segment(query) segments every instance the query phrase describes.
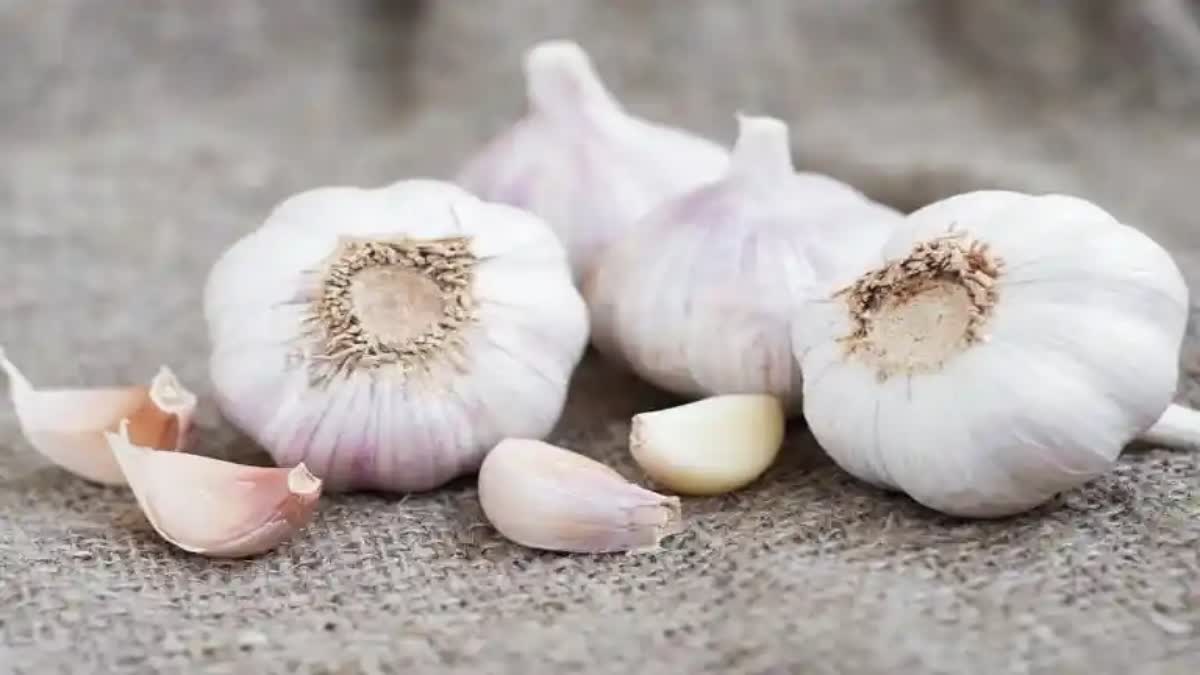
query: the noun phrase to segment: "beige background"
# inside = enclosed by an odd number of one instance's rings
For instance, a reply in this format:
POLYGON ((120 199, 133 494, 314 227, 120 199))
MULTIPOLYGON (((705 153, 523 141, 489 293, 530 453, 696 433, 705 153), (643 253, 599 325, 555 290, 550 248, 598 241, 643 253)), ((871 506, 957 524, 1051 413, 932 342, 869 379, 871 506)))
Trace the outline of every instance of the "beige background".
MULTIPOLYGON (((1091 2, 904 0, 697 2, 507 0, 503 2, 0 0, 0 342, 37 384, 104 384, 146 379, 165 361, 202 395, 209 391, 199 287, 216 255, 292 192, 327 183, 376 185, 408 175, 443 176, 522 111, 519 56, 540 37, 574 36, 591 51, 610 86, 637 112, 731 141, 734 110, 775 114, 793 123, 796 160, 806 168, 831 172, 904 209, 977 186, 1072 192, 1094 200, 1169 245, 1194 284, 1200 279, 1200 33, 1196 5, 1182 0, 1091 2)), ((469 479, 428 496, 343 496, 325 500, 315 524, 291 545, 253 562, 212 562, 173 551, 155 537, 126 493, 84 484, 47 465, 22 442, 10 407, 0 407, 0 672, 411 672, 1200 673, 1200 461, 1195 454, 1143 449, 1128 454, 1114 473, 1023 517, 985 524, 947 519, 857 483, 824 461, 798 428, 779 465, 757 486, 729 497, 686 502, 688 530, 649 556, 564 556, 526 551, 502 541, 483 523, 469 479)), ((637 477, 623 449, 628 414, 671 400, 590 359, 579 374, 557 439, 637 477)), ((252 461, 264 459, 204 405, 202 451, 252 461)), ((1195 341, 1185 349, 1181 396, 1200 404, 1195 341)))

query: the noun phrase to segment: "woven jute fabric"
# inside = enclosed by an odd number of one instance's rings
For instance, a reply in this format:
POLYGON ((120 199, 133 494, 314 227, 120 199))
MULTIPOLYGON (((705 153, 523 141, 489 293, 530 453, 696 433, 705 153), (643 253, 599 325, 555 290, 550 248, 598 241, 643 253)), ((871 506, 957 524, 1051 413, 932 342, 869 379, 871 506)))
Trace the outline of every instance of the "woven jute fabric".
MULTIPOLYGON (((222 249, 260 222, 272 205, 293 192, 324 184, 380 185, 405 176, 443 177, 523 110, 520 54, 540 37, 575 37, 593 54, 604 77, 633 111, 730 142, 735 111, 780 115, 792 124, 796 160, 805 169, 828 172, 906 210, 959 191, 987 187, 1069 192, 1091 199, 1164 243, 1200 289, 1200 34, 1197 5, 1178 0, 1127 2, 905 0, 628 2, 534 0, 494 2, 0 0, 0 344, 39 386, 78 386, 144 381, 164 362, 204 398, 211 392, 200 293, 205 273, 222 249)), ((686 529, 653 554, 592 556, 533 552, 503 541, 483 520, 470 478, 425 495, 331 495, 308 530, 271 554, 247 561, 213 561, 174 550, 152 532, 128 492, 76 480, 33 453, 8 406, 0 406, 0 672, 7 673, 1084 673, 1200 673, 1200 455, 1132 447, 1111 473, 1022 517, 983 522, 949 519, 850 479, 824 458, 798 422, 778 464, 756 485, 727 497, 685 500, 686 529)), ((628 417, 673 399, 590 357, 579 371, 556 440, 641 479, 626 450, 628 417)), ((200 410, 200 453, 265 463, 265 455, 224 423, 206 398, 200 410)), ((1194 340, 1184 349, 1180 398, 1200 405, 1200 360, 1194 340)))

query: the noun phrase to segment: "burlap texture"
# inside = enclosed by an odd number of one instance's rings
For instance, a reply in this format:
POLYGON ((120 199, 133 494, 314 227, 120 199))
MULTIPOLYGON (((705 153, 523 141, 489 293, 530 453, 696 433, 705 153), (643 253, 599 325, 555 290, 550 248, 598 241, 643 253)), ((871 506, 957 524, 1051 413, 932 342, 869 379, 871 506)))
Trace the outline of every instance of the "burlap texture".
MULTIPOLYGON (((1200 186, 1200 41, 1195 6, 1180 1, 1102 2, 843 0, 836 2, 426 2, 0 0, 0 342, 37 384, 70 385, 142 381, 167 362, 202 396, 209 391, 199 288, 217 254, 290 192, 328 183, 375 185, 410 175, 442 176, 521 111, 520 52, 541 36, 575 36, 593 53, 604 76, 632 109, 730 141, 735 110, 776 114, 792 122, 798 162, 842 177, 905 209, 975 186, 1067 191, 1093 199, 1168 244, 1193 282, 1200 278, 1200 230, 1193 205, 1200 186)), ((352 673, 359 672, 563 673, 1200 673, 1200 459, 1193 453, 1148 449, 1129 452, 1113 473, 1028 515, 997 522, 953 521, 859 484, 822 459, 798 424, 779 465, 754 487, 723 498, 686 500, 687 530, 650 556, 568 556, 527 551, 503 541, 484 523, 470 479, 425 496, 335 496, 324 501, 314 525, 290 545, 250 562, 215 562, 175 551, 154 536, 127 492, 87 485, 44 463, 21 439, 10 407, 0 407, 0 672, 352 673)), ((579 373, 557 440, 637 477, 625 450, 628 416, 671 400, 591 359, 579 373)), ((204 453, 264 461, 204 403, 201 421, 204 453)), ((1180 395, 1200 404, 1200 383, 1187 378, 1180 395)), ((1191 378, 1200 370, 1193 343, 1183 358, 1191 378)))

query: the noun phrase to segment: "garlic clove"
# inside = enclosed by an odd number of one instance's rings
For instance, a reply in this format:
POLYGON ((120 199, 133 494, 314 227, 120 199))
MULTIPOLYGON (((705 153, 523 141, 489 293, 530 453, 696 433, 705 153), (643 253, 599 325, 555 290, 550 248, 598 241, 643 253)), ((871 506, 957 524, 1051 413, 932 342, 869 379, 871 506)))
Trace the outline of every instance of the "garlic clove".
POLYGON ((140 446, 131 441, 128 422, 123 420, 117 433, 106 432, 105 436, 143 512, 157 533, 170 543, 186 551, 212 557, 232 558, 252 556, 274 548, 309 523, 313 516, 322 487, 322 481, 311 474, 303 463, 291 468, 245 466, 212 458, 182 453, 164 452, 140 446))
POLYGON ((740 115, 738 136, 728 171, 722 178, 665 201, 603 254, 582 288, 590 310, 593 343, 600 352, 658 386, 689 398, 740 393, 763 393, 779 397, 793 414, 800 411, 802 378, 792 354, 791 327, 798 307, 829 285, 854 276, 881 257, 880 249, 904 216, 871 200, 850 186, 827 176, 796 171, 791 160, 788 127, 778 119, 740 115))
POLYGON ((523 546, 556 551, 591 553, 652 550, 666 537, 681 530, 680 500, 676 497, 663 496, 630 483, 609 467, 574 452, 539 441, 522 439, 505 439, 485 457, 478 479, 480 501, 486 517, 503 536, 523 546))
POLYGON ((8 374, 11 394, 22 431, 30 444, 53 463, 87 480, 108 485, 126 485, 126 480, 104 437, 104 432, 114 429, 122 419, 129 418, 131 438, 140 444, 158 449, 181 450, 185 443, 197 397, 182 386, 169 368, 163 366, 147 386, 37 390, 0 349, 0 368, 8 374))
POLYGON ((1138 436, 1138 440, 1148 443, 1176 448, 1195 449, 1200 449, 1200 411, 1176 404, 1171 404, 1155 423, 1148 429, 1138 436))
POLYGON ((750 394, 718 396, 667 409, 639 414, 633 417, 630 438, 631 453, 641 468, 658 484, 679 493, 693 495, 717 495, 744 487, 760 476, 776 458, 784 438, 785 418, 784 408, 775 396, 750 394))
POLYGON ((577 43, 552 39, 534 46, 526 54, 524 66, 529 109, 526 116, 490 143, 461 169, 456 182, 484 199, 523 208, 547 220, 566 247, 575 281, 580 283, 600 254, 661 201, 718 178, 728 166, 728 150, 715 143, 681 130, 643 120, 629 114, 602 83, 588 55, 577 43))

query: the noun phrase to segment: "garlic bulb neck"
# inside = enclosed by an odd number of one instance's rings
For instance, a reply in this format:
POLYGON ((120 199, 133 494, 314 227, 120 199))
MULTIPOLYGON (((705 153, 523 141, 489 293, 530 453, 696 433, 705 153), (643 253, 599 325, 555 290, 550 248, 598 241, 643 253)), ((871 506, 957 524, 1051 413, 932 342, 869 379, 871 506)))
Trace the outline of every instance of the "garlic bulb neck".
POLYGON ((794 177, 795 170, 791 155, 788 125, 776 118, 738 115, 738 136, 732 151, 730 175, 741 175, 760 180, 785 180, 794 177))
POLYGON ((610 113, 620 112, 621 108, 619 104, 602 83, 589 57, 578 44, 566 41, 549 41, 538 45, 527 54, 525 64, 528 98, 534 109, 549 116, 576 115, 583 111, 610 113))
POLYGON ((459 330, 473 319, 474 302, 470 292, 475 257, 470 253, 468 240, 460 237, 430 240, 343 238, 326 263, 320 289, 311 305, 309 338, 315 357, 310 362, 314 379, 320 382, 364 368, 393 365, 406 373, 455 348, 459 330))
POLYGON ((997 301, 995 283, 1002 272, 1003 261, 990 253, 986 245, 958 233, 916 244, 909 255, 865 274, 837 295, 845 297, 850 309, 853 331, 844 341, 847 352, 874 368, 880 382, 897 375, 937 372, 948 359, 986 338, 983 331, 997 301))

